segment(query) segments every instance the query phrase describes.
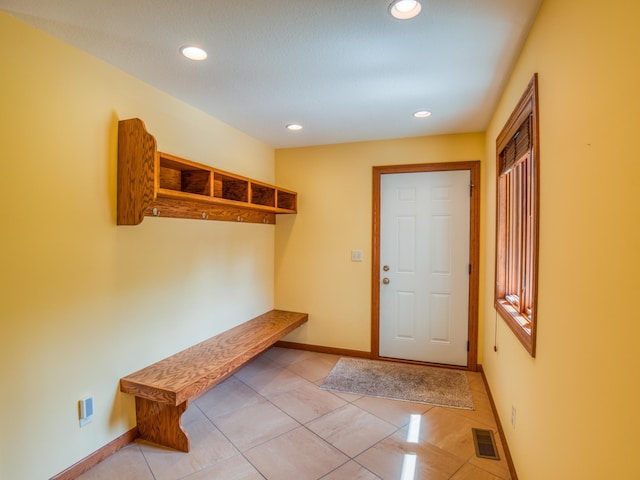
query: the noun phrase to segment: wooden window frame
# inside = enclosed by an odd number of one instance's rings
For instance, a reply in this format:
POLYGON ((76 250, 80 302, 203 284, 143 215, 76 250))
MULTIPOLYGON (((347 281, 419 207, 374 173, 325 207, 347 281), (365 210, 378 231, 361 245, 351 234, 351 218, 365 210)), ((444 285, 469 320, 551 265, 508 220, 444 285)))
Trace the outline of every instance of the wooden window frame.
POLYGON ((532 78, 520 100, 496 140, 496 253, 494 307, 532 357, 536 354, 539 225, 539 149, 537 73, 532 78))

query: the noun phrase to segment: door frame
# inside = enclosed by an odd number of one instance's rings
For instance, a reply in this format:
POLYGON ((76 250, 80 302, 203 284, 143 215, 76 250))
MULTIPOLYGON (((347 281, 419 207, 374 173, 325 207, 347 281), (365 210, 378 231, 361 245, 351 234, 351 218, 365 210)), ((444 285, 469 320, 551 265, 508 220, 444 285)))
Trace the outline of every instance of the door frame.
POLYGON ((478 335, 479 268, 480 218, 480 161, 462 161, 456 162, 379 166, 372 167, 373 178, 372 239, 371 311, 371 358, 376 359, 393 360, 408 363, 414 363, 428 365, 435 365, 430 363, 380 357, 379 352, 380 329, 380 226, 381 188, 381 176, 385 174, 410 173, 468 170, 470 174, 470 230, 469 257, 471 271, 469 276, 468 323, 468 335, 469 345, 467 355, 467 367, 450 366, 450 367, 472 371, 477 371, 478 335))

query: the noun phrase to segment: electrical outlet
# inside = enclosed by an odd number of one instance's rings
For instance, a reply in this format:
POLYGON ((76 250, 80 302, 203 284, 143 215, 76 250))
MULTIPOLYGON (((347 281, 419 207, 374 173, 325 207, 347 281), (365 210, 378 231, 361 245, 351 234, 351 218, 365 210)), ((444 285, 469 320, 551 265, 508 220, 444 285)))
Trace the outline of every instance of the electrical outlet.
POLYGON ((513 404, 512 406, 511 419, 511 424, 514 429, 516 425, 516 408, 513 404))
POLYGON ((79 424, 81 428, 92 422, 94 409, 93 404, 93 396, 88 396, 79 400, 78 404, 79 412, 79 424))

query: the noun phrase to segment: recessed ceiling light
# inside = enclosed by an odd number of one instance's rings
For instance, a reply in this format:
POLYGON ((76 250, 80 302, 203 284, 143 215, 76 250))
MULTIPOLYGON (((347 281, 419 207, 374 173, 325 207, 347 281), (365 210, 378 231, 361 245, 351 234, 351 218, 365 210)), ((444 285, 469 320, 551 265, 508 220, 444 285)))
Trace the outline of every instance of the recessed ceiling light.
POLYGON ((302 125, 298 124, 290 124, 286 125, 286 128, 293 131, 298 131, 303 129, 302 125))
POLYGON ((420 13, 421 9, 421 5, 419 1, 415 0, 394 0, 389 6, 389 12, 394 18, 403 20, 410 19, 416 16, 420 13))
POLYGON ((425 110, 421 110, 413 113, 413 116, 417 118, 425 118, 431 116, 432 113, 429 111, 425 110))
POLYGON ((188 45, 189 46, 184 46, 180 48, 180 52, 187 58, 192 60, 199 61, 205 60, 207 57, 207 52, 199 47, 188 45))

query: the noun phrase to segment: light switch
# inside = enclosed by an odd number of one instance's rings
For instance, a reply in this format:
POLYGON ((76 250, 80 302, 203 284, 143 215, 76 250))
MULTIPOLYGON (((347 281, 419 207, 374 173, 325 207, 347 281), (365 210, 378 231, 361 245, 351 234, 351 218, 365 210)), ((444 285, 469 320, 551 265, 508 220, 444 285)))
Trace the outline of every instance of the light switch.
POLYGON ((352 250, 351 253, 351 261, 354 262, 362 262, 363 260, 363 251, 361 250, 352 250))

